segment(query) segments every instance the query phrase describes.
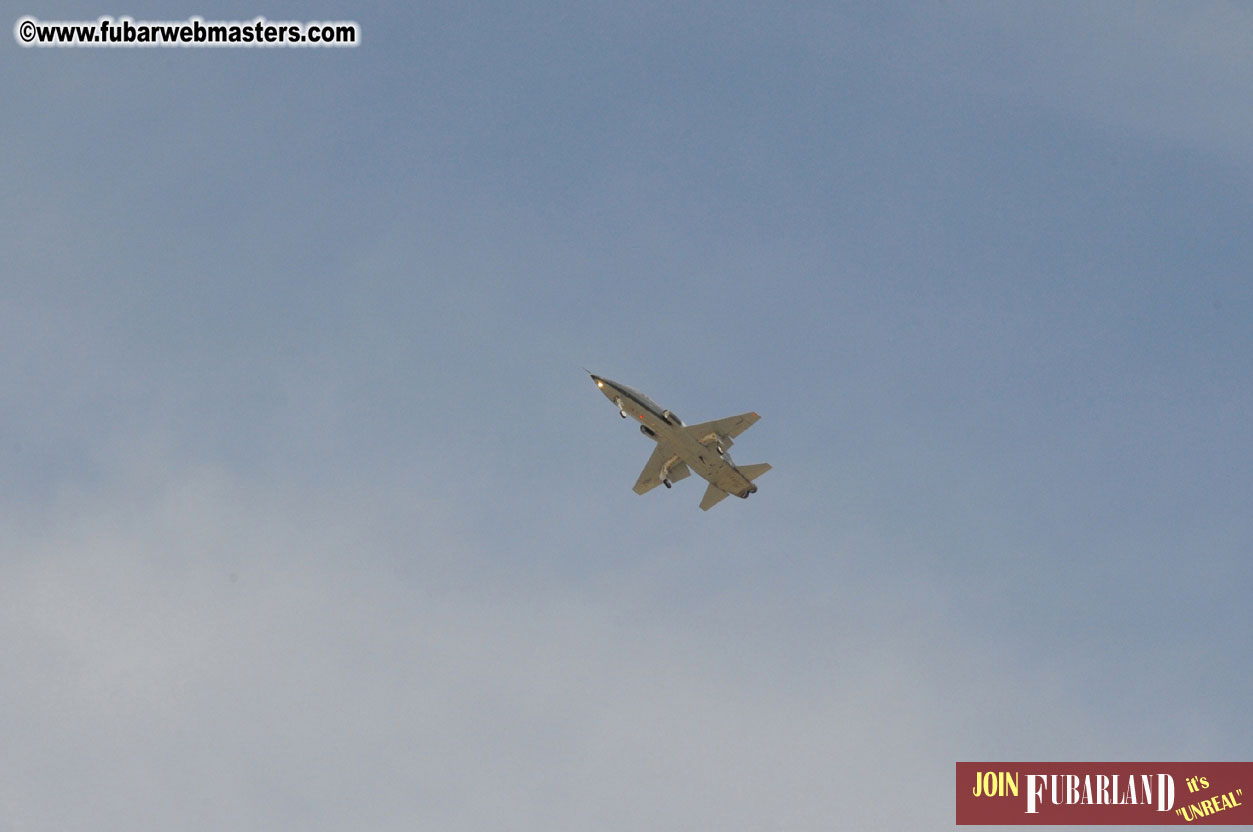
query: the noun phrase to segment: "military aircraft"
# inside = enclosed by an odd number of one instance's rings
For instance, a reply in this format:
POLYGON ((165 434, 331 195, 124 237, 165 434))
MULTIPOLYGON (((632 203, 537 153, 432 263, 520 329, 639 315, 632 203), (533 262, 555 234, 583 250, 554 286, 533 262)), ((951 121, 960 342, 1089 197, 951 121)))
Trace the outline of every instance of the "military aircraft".
POLYGON ((632 417, 640 423, 640 431, 658 443, 633 489, 642 495, 660 484, 669 489, 674 482, 688 477, 693 470, 710 483, 699 507, 706 511, 730 494, 745 498, 758 490, 753 481, 772 467, 765 463, 736 467, 727 451, 736 437, 758 421, 759 416, 754 412, 690 426, 686 425, 671 411, 663 409, 647 396, 629 387, 589 373, 597 386, 618 408, 622 418, 632 417))

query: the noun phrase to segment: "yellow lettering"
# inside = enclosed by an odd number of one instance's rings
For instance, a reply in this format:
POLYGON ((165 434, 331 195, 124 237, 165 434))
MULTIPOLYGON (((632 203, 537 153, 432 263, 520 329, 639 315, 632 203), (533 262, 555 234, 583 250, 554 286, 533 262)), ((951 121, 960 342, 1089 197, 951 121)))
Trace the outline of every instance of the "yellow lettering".
POLYGON ((986 771, 988 772, 976 772, 975 783, 971 791, 974 797, 1003 797, 1011 795, 1015 797, 1019 796, 1019 774, 1015 772, 999 771, 1001 772, 986 771))

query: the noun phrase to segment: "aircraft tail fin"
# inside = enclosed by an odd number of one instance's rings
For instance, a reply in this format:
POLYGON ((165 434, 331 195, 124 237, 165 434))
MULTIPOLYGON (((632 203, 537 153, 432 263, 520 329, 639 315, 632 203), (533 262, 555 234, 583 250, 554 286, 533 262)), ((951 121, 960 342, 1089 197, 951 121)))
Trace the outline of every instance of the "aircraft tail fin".
POLYGON ((710 483, 700 504, 700 508, 706 511, 719 502, 728 496, 728 493, 722 490, 712 483, 710 483))
POLYGON ((771 465, 767 463, 761 463, 759 464, 747 465, 739 466, 739 470, 751 481, 754 480, 771 469, 771 465))

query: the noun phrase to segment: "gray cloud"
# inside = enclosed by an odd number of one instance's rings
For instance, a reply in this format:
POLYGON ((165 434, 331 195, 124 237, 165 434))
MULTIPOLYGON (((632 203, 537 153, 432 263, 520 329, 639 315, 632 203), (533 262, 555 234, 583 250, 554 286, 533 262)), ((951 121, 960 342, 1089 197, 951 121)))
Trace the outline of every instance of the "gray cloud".
MULTIPOLYGON (((955 729, 967 748, 982 750, 1025 709, 1048 716, 1060 707, 1020 661, 1002 655, 986 666, 979 645, 963 646, 932 604, 871 579, 828 593, 762 594, 743 584, 694 604, 672 607, 667 584, 629 583, 611 587, 537 581, 505 591, 482 577, 488 556, 434 518, 426 535, 399 542, 378 519, 387 496, 371 493, 352 505, 316 491, 279 494, 216 469, 180 470, 157 455, 112 477, 101 494, 66 494, 48 511, 27 519, 3 570, 4 700, 6 757, 2 803, 11 828, 289 827, 452 825, 459 828, 658 825, 668 828, 708 824, 747 829, 780 823, 795 827, 925 825, 948 792, 955 729), (912 783, 916 800, 900 801, 900 783, 912 783), (971 691, 960 706, 949 699, 955 690, 971 691), (947 645, 942 663, 926 646, 947 645)), ((1044 720, 1018 731, 1018 743, 1046 741, 1044 720)), ((437 507, 414 503, 418 515, 437 507)))

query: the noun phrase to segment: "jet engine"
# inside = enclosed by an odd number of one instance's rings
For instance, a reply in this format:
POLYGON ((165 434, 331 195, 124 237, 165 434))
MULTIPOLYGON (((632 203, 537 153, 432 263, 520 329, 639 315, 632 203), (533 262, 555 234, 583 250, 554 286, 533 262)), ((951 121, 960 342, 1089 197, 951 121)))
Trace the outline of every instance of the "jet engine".
POLYGON ((676 426, 683 426, 684 424, 681 419, 670 410, 665 410, 662 415, 667 421, 676 426))
POLYGON ((647 436, 655 438, 656 435, 654 431, 646 425, 642 424, 640 426, 640 431, 647 436))

